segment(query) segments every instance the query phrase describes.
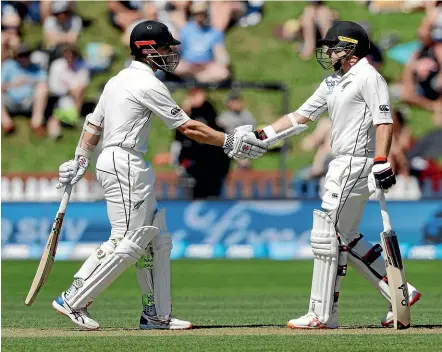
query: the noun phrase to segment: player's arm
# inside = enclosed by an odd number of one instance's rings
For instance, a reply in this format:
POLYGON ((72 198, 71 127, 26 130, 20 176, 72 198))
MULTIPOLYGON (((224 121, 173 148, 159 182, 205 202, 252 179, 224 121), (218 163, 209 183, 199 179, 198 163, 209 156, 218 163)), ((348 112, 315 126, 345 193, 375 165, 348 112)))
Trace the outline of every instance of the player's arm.
POLYGON ((388 160, 393 136, 393 121, 391 116, 389 96, 387 83, 378 73, 367 78, 361 88, 361 94, 372 116, 373 123, 376 127, 376 145, 374 163, 369 179, 369 186, 373 192, 375 188, 380 188, 387 192, 396 182, 395 175, 388 160))
POLYGON ((292 128, 294 132, 280 139, 284 139, 294 134, 299 134, 307 128, 306 124, 312 121, 316 121, 322 113, 328 110, 326 98, 327 87, 325 82, 325 80, 307 101, 296 111, 283 116, 270 125, 265 127, 262 131, 257 131, 258 138, 265 140, 271 138, 277 138, 278 134, 282 133, 292 128))
POLYGON ((189 119, 180 126, 177 129, 183 134, 187 137, 200 143, 212 145, 222 147, 224 146, 224 142, 226 138, 226 134, 215 130, 201 122, 196 120, 189 119))
POLYGON ((91 158, 96 147, 99 143, 103 127, 104 116, 103 103, 103 95, 102 95, 93 113, 87 115, 83 127, 75 153, 75 158, 62 164, 59 168, 59 183, 56 188, 64 187, 69 184, 73 185, 79 181, 84 175, 90 163, 91 158))
POLYGON ((267 149, 267 145, 262 141, 257 139, 253 133, 253 127, 249 126, 245 129, 237 131, 235 134, 227 134, 215 130, 203 123, 195 120, 191 120, 188 116, 177 104, 171 96, 166 86, 160 82, 160 83, 143 93, 141 99, 142 104, 155 113, 166 124, 169 129, 177 129, 187 137, 200 143, 213 145, 221 147, 227 151, 231 157, 235 156, 247 158, 257 158, 263 155, 267 149))

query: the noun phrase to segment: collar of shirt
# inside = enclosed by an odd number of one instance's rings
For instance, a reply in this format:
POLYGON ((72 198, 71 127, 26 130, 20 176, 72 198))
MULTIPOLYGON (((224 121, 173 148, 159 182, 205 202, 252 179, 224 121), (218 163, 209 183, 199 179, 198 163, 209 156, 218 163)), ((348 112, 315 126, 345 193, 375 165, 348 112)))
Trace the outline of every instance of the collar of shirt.
POLYGON ((138 69, 146 71, 152 74, 153 75, 155 74, 151 67, 148 65, 138 61, 133 60, 129 67, 129 68, 134 69, 138 69))
POLYGON ((369 64, 368 60, 365 57, 360 60, 353 66, 350 69, 344 76, 348 76, 350 74, 355 75, 359 72, 364 69, 365 66, 369 64))

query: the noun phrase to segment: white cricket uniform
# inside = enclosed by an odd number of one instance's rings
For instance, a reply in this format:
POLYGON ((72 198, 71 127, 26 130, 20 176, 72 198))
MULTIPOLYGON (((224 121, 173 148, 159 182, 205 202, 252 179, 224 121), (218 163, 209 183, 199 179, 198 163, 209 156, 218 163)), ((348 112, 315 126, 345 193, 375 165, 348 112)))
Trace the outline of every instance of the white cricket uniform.
POLYGON ((344 75, 333 74, 325 79, 314 93, 296 112, 315 122, 323 112, 328 111, 332 123, 331 132, 331 148, 335 159, 330 163, 328 172, 326 176, 322 207, 333 220, 342 239, 347 243, 358 235, 358 228, 366 202, 370 196, 367 183, 367 178, 372 168, 375 149, 375 141, 376 125, 393 123, 390 111, 388 88, 384 79, 364 57, 344 75))
POLYGON ((89 121, 93 124, 103 128, 102 137, 103 149, 97 160, 96 167, 96 173, 97 179, 104 189, 108 215, 112 228, 112 238, 121 239, 127 231, 131 231, 143 226, 148 226, 152 224, 154 214, 157 206, 154 191, 154 172, 150 164, 144 161, 144 155, 147 151, 148 137, 154 115, 158 116, 171 129, 177 128, 190 119, 177 105, 166 86, 157 79, 152 69, 147 65, 133 60, 130 66, 109 80, 89 121))

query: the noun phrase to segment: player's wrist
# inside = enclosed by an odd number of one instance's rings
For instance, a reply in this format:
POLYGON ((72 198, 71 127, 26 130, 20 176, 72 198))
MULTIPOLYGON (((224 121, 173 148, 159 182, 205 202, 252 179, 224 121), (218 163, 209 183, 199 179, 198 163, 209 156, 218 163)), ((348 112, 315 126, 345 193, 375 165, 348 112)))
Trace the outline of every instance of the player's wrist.
POLYGON ((233 149, 234 143, 234 135, 232 134, 225 133, 224 136, 224 142, 222 148, 225 149, 233 149))
POLYGON ((373 161, 375 165, 378 164, 383 164, 388 162, 388 160, 386 156, 376 156, 373 160, 373 161))
POLYGON ((256 130, 252 132, 254 133, 256 138, 260 140, 266 140, 266 139, 275 137, 277 134, 273 127, 270 125, 267 126, 261 130, 256 130))
POLYGON ((77 160, 81 157, 84 157, 88 159, 89 161, 92 157, 93 151, 86 150, 78 146, 75 151, 75 160, 77 160))

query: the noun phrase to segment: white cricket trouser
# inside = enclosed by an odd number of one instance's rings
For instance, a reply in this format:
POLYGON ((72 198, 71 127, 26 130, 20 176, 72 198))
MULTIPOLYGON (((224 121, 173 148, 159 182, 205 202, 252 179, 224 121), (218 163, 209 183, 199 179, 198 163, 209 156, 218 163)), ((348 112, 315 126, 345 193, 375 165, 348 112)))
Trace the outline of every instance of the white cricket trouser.
POLYGON ((97 179, 103 188, 107 205, 107 211, 111 226, 111 239, 119 240, 124 237, 127 231, 133 231, 143 226, 149 226, 152 224, 155 212, 157 208, 157 204, 154 192, 154 183, 155 177, 153 169, 144 159, 143 154, 130 149, 118 147, 109 147, 104 149, 97 159, 96 168, 96 173, 97 179))
POLYGON ((365 206, 371 194, 368 189, 368 176, 371 171, 373 163, 372 158, 349 156, 337 156, 330 164, 328 172, 325 179, 325 192, 322 199, 322 208, 331 218, 335 224, 336 230, 342 238, 343 244, 347 244, 359 234, 358 230, 365 206))

